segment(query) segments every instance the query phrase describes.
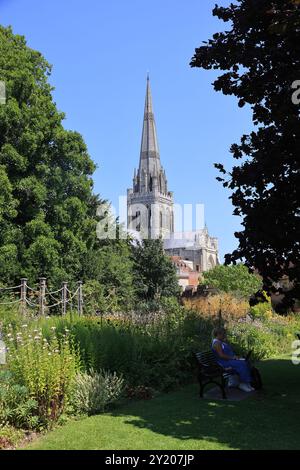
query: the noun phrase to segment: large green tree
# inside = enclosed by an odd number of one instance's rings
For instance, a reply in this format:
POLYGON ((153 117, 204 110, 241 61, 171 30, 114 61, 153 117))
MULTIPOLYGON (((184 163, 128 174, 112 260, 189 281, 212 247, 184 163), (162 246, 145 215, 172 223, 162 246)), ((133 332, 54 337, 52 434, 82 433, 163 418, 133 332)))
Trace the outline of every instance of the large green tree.
POLYGON ((0 80, 5 82, 6 90, 6 104, 0 104, 0 277, 1 283, 11 283, 21 276, 27 276, 32 283, 40 276, 45 276, 56 282, 66 279, 71 280, 84 276, 83 268, 86 257, 98 247, 96 236, 96 210, 100 199, 92 193, 93 183, 91 176, 95 170, 95 166, 88 154, 86 146, 80 134, 63 128, 64 114, 58 111, 52 97, 52 88, 48 81, 51 67, 40 53, 28 47, 24 37, 13 34, 11 29, 0 26, 0 80))
POLYGON ((225 257, 228 264, 242 259, 249 268, 256 268, 263 277, 264 289, 270 292, 274 289, 273 284, 286 274, 294 284, 286 299, 291 304, 294 298, 300 298, 300 170, 300 107, 294 90, 300 78, 300 11, 299 0, 238 0, 226 7, 215 6, 212 14, 227 23, 226 31, 215 33, 210 40, 196 50, 190 66, 224 71, 214 82, 215 90, 237 97, 239 106, 251 105, 254 129, 249 135, 243 135, 239 144, 232 145, 231 151, 235 159, 240 159, 240 163, 228 173, 221 164, 216 165, 225 176, 220 179, 224 186, 232 190, 231 200, 234 206, 234 214, 242 217, 243 229, 235 234, 239 243, 238 249, 225 257))
POLYGON ((262 280, 255 274, 249 273, 247 267, 239 263, 240 264, 229 266, 222 265, 216 266, 210 270, 203 273, 204 283, 218 289, 223 292, 232 293, 242 297, 249 298, 262 288, 262 280))
POLYGON ((86 301, 87 305, 92 303, 94 307, 104 311, 112 312, 119 311, 126 311, 134 306, 135 298, 133 263, 131 252, 130 240, 117 239, 116 240, 108 241, 96 252, 90 252, 84 261, 84 266, 85 276, 83 279, 86 284, 85 291, 90 291, 91 299, 87 293, 86 301), (89 282, 92 278, 93 282, 89 282))
POLYGON ((161 239, 146 239, 141 242, 133 246, 133 254, 136 292, 139 299, 144 300, 158 300, 162 297, 166 297, 179 296, 180 290, 176 274, 176 270, 169 257, 164 253, 163 244, 161 239))

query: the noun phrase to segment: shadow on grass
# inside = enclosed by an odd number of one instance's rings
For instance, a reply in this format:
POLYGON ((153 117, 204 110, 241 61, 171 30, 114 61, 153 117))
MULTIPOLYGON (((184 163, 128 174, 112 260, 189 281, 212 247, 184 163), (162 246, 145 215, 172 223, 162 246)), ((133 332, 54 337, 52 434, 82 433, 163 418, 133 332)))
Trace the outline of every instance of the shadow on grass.
MULTIPOLYGON (((199 448, 205 448, 204 440, 209 444, 214 443, 234 449, 300 449, 300 366, 294 366, 289 359, 275 359, 265 361, 259 365, 265 385, 262 393, 239 402, 231 402, 224 400, 208 400, 199 398, 197 384, 191 385, 177 392, 163 395, 153 400, 134 403, 111 412, 111 416, 124 416, 126 424, 143 429, 148 429, 157 434, 187 441, 192 440, 199 441, 199 448)), ((194 446, 190 448, 197 449, 197 442, 194 446)))

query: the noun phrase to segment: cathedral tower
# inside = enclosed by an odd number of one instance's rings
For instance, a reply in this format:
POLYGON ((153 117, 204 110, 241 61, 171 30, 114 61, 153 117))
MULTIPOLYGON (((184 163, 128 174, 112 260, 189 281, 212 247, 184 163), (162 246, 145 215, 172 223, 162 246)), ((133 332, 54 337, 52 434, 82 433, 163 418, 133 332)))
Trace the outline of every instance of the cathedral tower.
POLYGON ((149 77, 148 75, 147 82, 142 137, 138 171, 134 170, 133 187, 127 191, 127 201, 128 229, 135 231, 140 232, 141 238, 157 238, 161 236, 168 239, 174 231, 173 198, 173 193, 168 190, 167 180, 165 172, 161 164, 160 159, 156 128, 153 110, 149 77))

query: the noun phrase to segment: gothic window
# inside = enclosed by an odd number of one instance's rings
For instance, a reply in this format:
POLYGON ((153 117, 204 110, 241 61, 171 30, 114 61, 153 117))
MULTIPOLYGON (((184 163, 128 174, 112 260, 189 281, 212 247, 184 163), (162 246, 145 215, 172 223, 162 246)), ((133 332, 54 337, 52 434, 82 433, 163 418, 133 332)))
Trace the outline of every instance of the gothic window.
POLYGON ((152 192, 153 184, 152 176, 150 174, 149 187, 149 191, 152 192))
POLYGON ((162 230, 163 226, 163 215, 161 211, 160 212, 160 227, 162 230))

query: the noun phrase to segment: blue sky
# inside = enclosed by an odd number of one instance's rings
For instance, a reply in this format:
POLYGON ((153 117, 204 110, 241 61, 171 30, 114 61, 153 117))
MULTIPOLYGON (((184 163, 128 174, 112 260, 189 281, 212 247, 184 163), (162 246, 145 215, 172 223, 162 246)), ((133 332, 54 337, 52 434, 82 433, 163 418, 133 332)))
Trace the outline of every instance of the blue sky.
MULTIPOLYGON (((117 206, 119 195, 124 195, 131 185, 134 167, 138 166, 147 70, 150 76, 161 158, 168 177, 169 189, 174 191, 175 202, 182 204, 204 203, 206 221, 211 235, 219 237, 220 256, 236 247, 234 232, 239 229, 239 219, 233 216, 229 194, 215 178, 219 175, 212 163, 221 162, 230 169, 233 161, 228 148, 252 128, 250 110, 238 108, 236 99, 215 92, 211 84, 217 72, 190 68, 189 63, 195 48, 214 33, 229 27, 210 14, 216 0, 91 0, 0 0, 0 22, 4 25, 12 25, 14 33, 25 35, 29 46, 40 51, 53 66, 51 84, 55 87, 54 96, 58 108, 66 113, 65 127, 80 132, 87 143, 90 155, 98 167, 94 175, 95 191, 117 206)), ((218 5, 228 5, 230 0, 219 0, 218 5)))

